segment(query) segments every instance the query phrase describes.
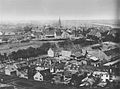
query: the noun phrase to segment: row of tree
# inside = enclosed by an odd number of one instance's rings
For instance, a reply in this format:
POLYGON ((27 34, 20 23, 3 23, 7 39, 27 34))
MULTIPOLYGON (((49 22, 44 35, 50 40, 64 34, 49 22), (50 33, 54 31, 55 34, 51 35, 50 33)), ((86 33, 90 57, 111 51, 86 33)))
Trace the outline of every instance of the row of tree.
POLYGON ((30 47, 26 49, 22 49, 17 51, 17 52, 14 51, 7 56, 11 57, 9 58, 12 59, 24 58, 35 57, 40 55, 44 55, 48 53, 47 52, 51 45, 50 43, 43 43, 43 45, 37 48, 30 47))
POLYGON ((44 55, 47 54, 48 49, 51 47, 51 43, 43 43, 43 45, 37 48, 30 47, 26 49, 21 49, 17 51, 14 51, 7 55, 6 53, 2 54, 0 54, 0 61, 2 62, 6 60, 11 59, 16 61, 20 58, 25 58, 36 57, 40 55, 44 55))

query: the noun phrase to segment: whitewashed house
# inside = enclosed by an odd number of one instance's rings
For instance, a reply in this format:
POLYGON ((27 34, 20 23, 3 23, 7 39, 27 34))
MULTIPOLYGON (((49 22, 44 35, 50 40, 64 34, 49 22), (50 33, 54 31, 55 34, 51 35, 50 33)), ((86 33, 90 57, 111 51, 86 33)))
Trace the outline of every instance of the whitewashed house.
POLYGON ((70 57, 72 53, 70 52, 72 51, 68 51, 62 50, 61 53, 62 56, 65 57, 70 57))
POLYGON ((97 75, 101 75, 100 76, 103 82, 106 82, 106 80, 110 80, 110 75, 106 72, 94 71, 93 74, 93 76, 97 75))
POLYGON ((39 72, 38 72, 33 76, 34 78, 34 80, 39 81, 43 81, 43 77, 41 73, 39 72))
POLYGON ((3 35, 3 32, 0 31, 0 35, 3 35))
POLYGON ((69 33, 68 33, 64 31, 63 30, 62 36, 61 34, 62 38, 69 38, 70 37, 69 33))
POLYGON ((4 35, 15 35, 15 33, 13 32, 5 32, 4 35))
POLYGON ((13 65, 7 65, 5 68, 5 74, 7 75, 11 75, 18 76, 19 72, 15 66, 13 65))
POLYGON ((54 51, 50 48, 47 53, 49 57, 54 57, 54 51))
POLYGON ((3 42, 1 38, 0 41, 1 44, 3 42))
POLYGON ((37 66, 39 67, 34 68, 38 71, 41 71, 46 69, 42 67, 37 66))

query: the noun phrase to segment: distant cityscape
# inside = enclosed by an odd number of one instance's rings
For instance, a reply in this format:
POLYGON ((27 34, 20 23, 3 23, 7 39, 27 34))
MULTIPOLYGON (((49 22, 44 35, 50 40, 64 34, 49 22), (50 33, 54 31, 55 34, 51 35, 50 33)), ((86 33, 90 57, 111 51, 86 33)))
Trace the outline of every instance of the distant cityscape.
POLYGON ((119 89, 120 87, 120 28, 108 25, 95 23, 77 23, 77 25, 65 25, 59 16, 59 20, 49 24, 37 24, 33 23, 15 24, 0 24, 0 89, 119 89))

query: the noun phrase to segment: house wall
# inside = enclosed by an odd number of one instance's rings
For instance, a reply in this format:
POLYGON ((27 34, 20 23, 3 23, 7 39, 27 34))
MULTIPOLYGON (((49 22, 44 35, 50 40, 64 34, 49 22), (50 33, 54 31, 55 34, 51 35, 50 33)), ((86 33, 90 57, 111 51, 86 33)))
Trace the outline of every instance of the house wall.
POLYGON ((71 51, 62 51, 61 53, 63 57, 70 57, 71 55, 71 51))
POLYGON ((48 52, 48 56, 50 57, 54 57, 54 51, 51 49, 49 49, 48 52))
POLYGON ((7 75, 11 75, 10 71, 7 69, 5 69, 5 74, 7 75))
POLYGON ((39 73, 37 72, 34 76, 34 80, 39 81, 43 81, 43 76, 39 73))
POLYGON ((100 76, 103 82, 106 82, 107 78, 109 80, 110 79, 110 75, 106 72, 99 72, 97 71, 93 73, 93 76, 97 75, 101 75, 100 76))
POLYGON ((109 81, 110 77, 108 74, 103 74, 101 77, 101 78, 103 82, 106 82, 107 78, 109 81))

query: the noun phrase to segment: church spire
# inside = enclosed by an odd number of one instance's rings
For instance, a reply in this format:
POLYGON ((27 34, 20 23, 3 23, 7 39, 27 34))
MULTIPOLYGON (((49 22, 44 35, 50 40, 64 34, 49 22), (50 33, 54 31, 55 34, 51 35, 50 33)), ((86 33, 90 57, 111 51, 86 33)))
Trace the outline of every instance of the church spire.
POLYGON ((61 20, 59 16, 58 27, 61 27, 61 20))

